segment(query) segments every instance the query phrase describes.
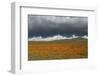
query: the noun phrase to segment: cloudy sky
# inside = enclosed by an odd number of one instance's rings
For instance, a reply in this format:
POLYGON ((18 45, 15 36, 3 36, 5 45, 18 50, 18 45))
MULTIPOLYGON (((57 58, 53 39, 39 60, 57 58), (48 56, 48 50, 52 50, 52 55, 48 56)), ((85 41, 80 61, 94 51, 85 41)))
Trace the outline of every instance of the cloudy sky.
POLYGON ((28 38, 36 37, 37 36, 48 37, 58 35, 58 34, 64 36, 69 36, 73 35, 82 36, 87 35, 88 27, 88 18, 86 17, 70 16, 52 16, 48 15, 50 16, 40 15, 28 15, 28 38))

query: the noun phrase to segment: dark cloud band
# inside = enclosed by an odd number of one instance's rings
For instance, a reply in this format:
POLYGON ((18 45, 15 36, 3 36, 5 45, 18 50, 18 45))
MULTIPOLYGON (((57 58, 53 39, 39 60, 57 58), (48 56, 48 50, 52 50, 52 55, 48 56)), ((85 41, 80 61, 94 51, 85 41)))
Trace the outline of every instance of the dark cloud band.
POLYGON ((44 37, 53 36, 59 34, 65 36, 69 36, 74 34, 79 36, 82 35, 80 36, 84 35, 87 35, 88 27, 88 18, 86 17, 70 16, 52 16, 48 15, 50 16, 38 15, 28 15, 28 36, 29 38, 35 36, 40 36, 44 37))

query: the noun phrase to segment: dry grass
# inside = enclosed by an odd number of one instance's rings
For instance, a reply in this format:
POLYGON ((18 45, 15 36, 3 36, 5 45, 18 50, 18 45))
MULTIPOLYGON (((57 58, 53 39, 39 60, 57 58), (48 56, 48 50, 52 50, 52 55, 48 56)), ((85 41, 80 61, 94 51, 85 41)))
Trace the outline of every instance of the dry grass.
POLYGON ((33 41, 29 42, 28 43, 28 60, 45 60, 60 59, 66 59, 81 58, 87 58, 88 57, 88 53, 87 48, 88 50, 87 44, 87 40, 85 39, 75 39, 71 40, 67 40, 55 41, 41 42, 43 41, 38 42, 40 41, 36 42, 38 41, 31 42, 33 41))

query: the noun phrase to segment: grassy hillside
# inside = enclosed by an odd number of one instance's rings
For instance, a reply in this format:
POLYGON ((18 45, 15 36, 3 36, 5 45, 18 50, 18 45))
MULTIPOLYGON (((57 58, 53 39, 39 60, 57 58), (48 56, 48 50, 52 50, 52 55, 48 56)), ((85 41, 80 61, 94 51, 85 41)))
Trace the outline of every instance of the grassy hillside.
POLYGON ((28 60, 45 60, 60 59, 68 59, 83 58, 87 58, 88 56, 88 49, 87 51, 88 47, 88 40, 86 39, 81 38, 78 38, 69 40, 68 39, 62 40, 48 41, 29 41, 28 44, 28 60))

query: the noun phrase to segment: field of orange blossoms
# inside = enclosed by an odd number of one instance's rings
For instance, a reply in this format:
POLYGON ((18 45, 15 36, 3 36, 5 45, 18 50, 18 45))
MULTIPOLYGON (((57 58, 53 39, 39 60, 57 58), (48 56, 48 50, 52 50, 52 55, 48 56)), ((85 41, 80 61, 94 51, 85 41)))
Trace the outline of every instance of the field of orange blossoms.
POLYGON ((86 39, 75 39, 71 40, 60 40, 56 41, 58 40, 54 41, 28 41, 28 60, 48 60, 63 59, 73 59, 84 58, 88 58, 88 40, 86 39))

